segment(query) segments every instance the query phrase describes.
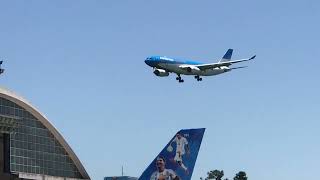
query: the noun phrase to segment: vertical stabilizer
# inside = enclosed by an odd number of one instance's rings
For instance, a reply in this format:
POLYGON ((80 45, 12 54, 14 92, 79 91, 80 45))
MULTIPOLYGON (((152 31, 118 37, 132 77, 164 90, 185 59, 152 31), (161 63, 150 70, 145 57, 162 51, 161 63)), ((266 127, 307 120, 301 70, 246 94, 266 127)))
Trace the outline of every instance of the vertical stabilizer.
POLYGON ((201 144, 205 129, 201 128, 199 129, 188 129, 180 130, 170 141, 158 155, 151 163, 143 173, 138 180, 189 180, 191 179, 197 157, 199 149, 201 144))
POLYGON ((0 61, 0 73, 1 75, 4 71, 5 70, 1 68, 1 66, 3 62, 4 61, 0 61))
POLYGON ((224 56, 222 58, 219 62, 221 62, 230 61, 232 56, 233 50, 234 49, 228 49, 224 56))

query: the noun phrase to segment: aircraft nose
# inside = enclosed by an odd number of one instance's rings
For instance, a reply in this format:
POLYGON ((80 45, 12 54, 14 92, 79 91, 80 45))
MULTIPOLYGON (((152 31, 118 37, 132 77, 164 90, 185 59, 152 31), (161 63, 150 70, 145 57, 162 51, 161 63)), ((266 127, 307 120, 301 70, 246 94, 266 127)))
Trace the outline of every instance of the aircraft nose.
POLYGON ((148 59, 146 59, 145 62, 146 64, 152 67, 152 61, 148 59))

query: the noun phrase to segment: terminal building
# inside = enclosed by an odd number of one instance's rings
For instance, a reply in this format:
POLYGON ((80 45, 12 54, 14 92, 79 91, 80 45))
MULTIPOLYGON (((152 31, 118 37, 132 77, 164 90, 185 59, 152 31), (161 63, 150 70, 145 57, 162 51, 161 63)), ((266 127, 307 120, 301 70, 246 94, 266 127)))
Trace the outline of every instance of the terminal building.
POLYGON ((112 177, 104 177, 104 180, 137 180, 139 179, 135 177, 125 176, 114 176, 112 177))
POLYGON ((0 87, 0 180, 70 180, 91 180, 85 169, 76 155, 55 127, 51 124, 47 118, 27 101, 9 90, 0 87))

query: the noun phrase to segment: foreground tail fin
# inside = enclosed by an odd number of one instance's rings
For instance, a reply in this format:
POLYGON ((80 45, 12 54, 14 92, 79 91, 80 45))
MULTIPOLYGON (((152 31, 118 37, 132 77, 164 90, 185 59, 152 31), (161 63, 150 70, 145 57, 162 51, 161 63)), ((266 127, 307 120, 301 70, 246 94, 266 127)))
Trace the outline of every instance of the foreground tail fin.
POLYGON ((199 129, 190 129, 180 130, 170 141, 159 154, 151 163, 148 167, 143 173, 138 180, 157 180, 161 179, 166 180, 190 180, 193 172, 198 153, 202 140, 205 129, 201 128, 199 129))
POLYGON ((5 70, 1 68, 1 66, 3 62, 4 61, 0 61, 0 73, 1 75, 4 71, 5 70))
POLYGON ((228 49, 224 56, 222 58, 219 62, 221 62, 230 61, 232 56, 233 50, 234 49, 228 49))

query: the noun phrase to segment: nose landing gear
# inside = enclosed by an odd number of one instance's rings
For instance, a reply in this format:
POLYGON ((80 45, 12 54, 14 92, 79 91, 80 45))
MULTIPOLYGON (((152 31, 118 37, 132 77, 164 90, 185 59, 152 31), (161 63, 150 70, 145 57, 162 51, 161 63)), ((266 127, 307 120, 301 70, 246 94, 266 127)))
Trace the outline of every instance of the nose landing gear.
POLYGON ((179 83, 183 83, 184 81, 179 74, 177 78, 176 76, 176 80, 180 81, 179 82, 179 83))
POLYGON ((196 74, 195 79, 197 79, 197 81, 202 81, 202 79, 198 74, 197 76, 196 74))

